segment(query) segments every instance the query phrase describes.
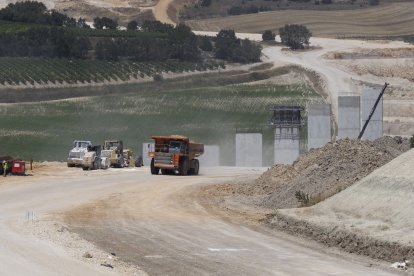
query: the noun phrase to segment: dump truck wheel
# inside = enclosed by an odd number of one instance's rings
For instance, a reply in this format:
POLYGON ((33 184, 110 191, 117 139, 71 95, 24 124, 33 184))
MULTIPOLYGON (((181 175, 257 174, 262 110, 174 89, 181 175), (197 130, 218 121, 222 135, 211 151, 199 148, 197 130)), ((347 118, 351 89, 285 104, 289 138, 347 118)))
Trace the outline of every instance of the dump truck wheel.
POLYGON ((89 169, 89 167, 83 166, 82 165, 82 169, 85 171, 89 169))
POLYGON ((155 162, 153 157, 151 161, 151 167, 150 165, 151 170, 151 174, 153 175, 157 175, 159 174, 159 170, 161 169, 155 167, 154 162, 155 162))
POLYGON ((67 163, 67 167, 75 167, 75 164, 73 164, 67 163))
POLYGON ((164 175, 170 175, 171 174, 171 170, 165 169, 161 169, 161 174, 164 175))
POLYGON ((194 161, 193 174, 194 175, 198 175, 199 173, 199 162, 196 158, 194 161))
POLYGON ((182 158, 181 160, 180 158, 179 169, 179 175, 185 176, 186 174, 187 176, 188 170, 188 162, 186 158, 182 158))

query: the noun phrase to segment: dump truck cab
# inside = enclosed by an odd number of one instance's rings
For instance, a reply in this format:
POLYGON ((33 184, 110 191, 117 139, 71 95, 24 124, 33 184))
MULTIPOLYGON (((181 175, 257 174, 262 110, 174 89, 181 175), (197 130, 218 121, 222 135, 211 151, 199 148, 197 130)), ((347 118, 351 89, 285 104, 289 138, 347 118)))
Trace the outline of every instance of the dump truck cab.
POLYGON ((67 165, 68 167, 81 166, 83 162, 83 158, 85 153, 89 150, 86 149, 93 144, 91 141, 87 141, 75 140, 73 143, 73 148, 70 150, 69 155, 67 161, 67 165))
POLYGON ((154 139, 154 148, 148 152, 151 159, 151 174, 159 174, 160 169, 162 174, 172 174, 177 173, 180 175, 198 175, 199 171, 199 162, 196 158, 204 153, 204 144, 196 143, 184 136, 179 136, 176 135, 172 136, 153 136, 150 138, 154 139))
POLYGON ((110 163, 112 167, 123 168, 124 166, 123 145, 123 141, 121 140, 105 140, 103 149, 101 152, 101 156, 106 158, 110 160, 110 163))

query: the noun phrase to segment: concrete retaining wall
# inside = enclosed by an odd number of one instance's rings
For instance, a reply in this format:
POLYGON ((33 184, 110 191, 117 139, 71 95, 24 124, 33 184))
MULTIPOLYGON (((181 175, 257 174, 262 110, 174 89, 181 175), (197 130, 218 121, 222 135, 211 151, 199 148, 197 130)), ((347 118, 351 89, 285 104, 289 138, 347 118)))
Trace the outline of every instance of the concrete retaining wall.
POLYGON ((204 154, 199 157, 200 167, 209 167, 220 166, 220 147, 217 145, 205 145, 204 148, 204 154))
POLYGON ((322 147, 331 141, 331 104, 310 104, 308 107, 308 149, 314 148, 318 148, 322 147))
POLYGON ((360 96, 339 96, 338 99, 338 139, 351 138, 357 138, 359 134, 360 130, 360 96))
POLYGON ((300 148, 299 139, 295 139, 283 138, 287 136, 299 136, 299 127, 294 127, 292 128, 276 128, 274 131, 275 136, 274 141, 274 164, 286 164, 291 165, 299 156, 300 148), (279 139, 278 137, 283 137, 279 139))
MULTIPOLYGON (((383 136, 383 98, 381 98, 380 102, 379 102, 375 111, 369 123, 368 124, 363 136, 362 139, 370 140, 374 140, 383 136)), ((362 91, 361 102, 361 130, 365 123, 378 97, 381 92, 381 89, 367 88, 362 91)))
POLYGON ((143 143, 143 151, 142 149, 143 156, 142 154, 143 162, 144 166, 150 166, 151 162, 151 158, 148 157, 148 152, 152 149, 154 148, 154 143, 143 143))
POLYGON ((241 167, 262 167, 262 133, 236 133, 236 166, 241 167))

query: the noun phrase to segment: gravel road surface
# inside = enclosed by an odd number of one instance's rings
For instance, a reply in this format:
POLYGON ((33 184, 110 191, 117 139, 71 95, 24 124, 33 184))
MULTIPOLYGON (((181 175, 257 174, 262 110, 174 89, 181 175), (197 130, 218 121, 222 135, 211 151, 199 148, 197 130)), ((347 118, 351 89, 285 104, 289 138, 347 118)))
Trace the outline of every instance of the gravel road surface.
MULTIPOLYGON (((207 275, 298 275, 390 275, 389 272, 370 267, 368 263, 325 252, 291 241, 259 227, 251 227, 231 222, 199 204, 193 192, 202 185, 259 176, 265 169, 219 168, 212 169, 197 177, 161 176, 150 176, 148 168, 99 171, 87 172, 54 164, 34 172, 35 176, 4 178, 0 183, 0 201, 2 205, 0 213, 0 242, 2 246, 0 253, 0 275, 68 275, 123 274, 91 262, 87 262, 69 253, 69 249, 50 240, 41 239, 24 231, 20 226, 33 212, 37 221, 65 220, 70 228, 108 252, 115 252, 118 258, 138 266, 151 275, 207 275)), ((85 252, 79 249, 80 256, 85 252)), ((49 231, 45 229, 37 232, 49 231)))

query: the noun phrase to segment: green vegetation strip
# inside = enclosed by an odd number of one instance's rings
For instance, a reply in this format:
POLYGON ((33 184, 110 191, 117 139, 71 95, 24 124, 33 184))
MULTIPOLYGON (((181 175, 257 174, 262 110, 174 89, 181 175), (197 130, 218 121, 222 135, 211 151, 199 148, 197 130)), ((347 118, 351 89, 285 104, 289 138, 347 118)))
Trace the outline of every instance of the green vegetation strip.
MULTIPOLYGON (((265 139, 264 144, 270 147, 272 143, 272 130, 266 125, 270 115, 269 109, 272 105, 291 103, 304 105, 310 101, 321 101, 320 97, 311 88, 304 86, 242 85, 189 89, 165 89, 161 91, 138 91, 134 93, 111 95, 47 102, 16 104, 0 104, 0 138, 2 142, 1 154, 7 154, 25 159, 46 160, 65 160, 73 139, 89 139, 100 145, 107 138, 124 139, 124 144, 139 153, 142 149, 142 143, 148 141, 150 135, 184 134, 204 143, 220 145, 222 150, 222 159, 228 165, 234 161, 235 128, 252 129, 262 128, 265 139)), ((265 160, 272 160, 272 151, 264 151, 265 160)))
POLYGON ((162 62, 143 62, 123 61, 115 62, 100 60, 53 59, 49 58, 10 58, 4 57, 0 59, 0 85, 23 85, 46 84, 52 83, 57 84, 70 83, 68 84, 83 83, 100 83, 106 81, 125 81, 147 77, 152 77, 158 74, 165 73, 176 73, 202 71, 209 69, 216 69, 225 67, 223 63, 212 62, 204 63, 196 63, 172 61, 162 62))

